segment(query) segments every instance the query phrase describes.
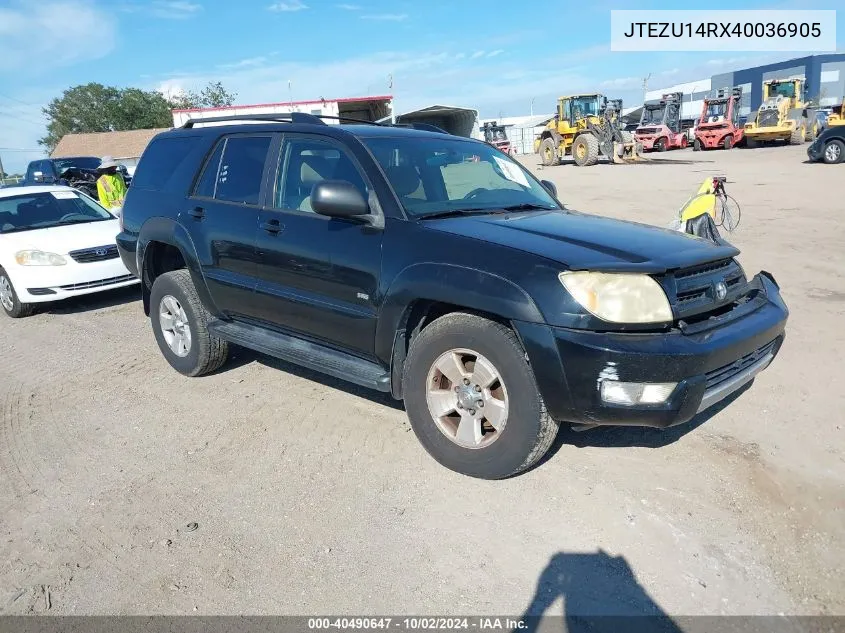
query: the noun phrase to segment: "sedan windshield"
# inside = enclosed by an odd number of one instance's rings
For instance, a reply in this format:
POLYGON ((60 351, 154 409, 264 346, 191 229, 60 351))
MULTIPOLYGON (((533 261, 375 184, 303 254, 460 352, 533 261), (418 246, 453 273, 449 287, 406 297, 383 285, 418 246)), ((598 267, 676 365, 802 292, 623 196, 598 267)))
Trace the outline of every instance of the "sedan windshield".
POLYGON ((114 217, 92 200, 75 191, 69 189, 4 197, 0 197, 0 233, 7 233, 46 228, 67 224, 83 223, 114 219, 114 217))
POLYGON ((380 165, 408 214, 417 217, 454 212, 488 212, 505 210, 560 209, 559 205, 540 183, 518 163, 489 145, 468 140, 409 137, 367 138, 362 139, 380 165))

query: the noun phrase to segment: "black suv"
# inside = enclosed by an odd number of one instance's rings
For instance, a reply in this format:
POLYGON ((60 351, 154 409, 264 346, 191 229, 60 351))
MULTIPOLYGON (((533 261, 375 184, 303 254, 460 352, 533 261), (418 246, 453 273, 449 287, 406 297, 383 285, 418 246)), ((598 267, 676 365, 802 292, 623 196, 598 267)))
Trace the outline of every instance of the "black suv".
POLYGON ((310 115, 295 114, 278 121, 208 121, 158 134, 145 151, 126 199, 117 240, 124 263, 142 279, 143 303, 162 353, 176 370, 191 377, 214 371, 224 363, 231 342, 401 398, 418 439, 435 459, 453 470, 476 477, 501 478, 526 470, 549 449, 561 420, 586 428, 600 424, 664 427, 682 423, 752 380, 779 353, 788 313, 773 277, 764 272, 748 281, 732 247, 669 230, 574 212, 557 202, 554 184, 539 181, 518 163, 489 145, 433 129, 326 122, 310 115))

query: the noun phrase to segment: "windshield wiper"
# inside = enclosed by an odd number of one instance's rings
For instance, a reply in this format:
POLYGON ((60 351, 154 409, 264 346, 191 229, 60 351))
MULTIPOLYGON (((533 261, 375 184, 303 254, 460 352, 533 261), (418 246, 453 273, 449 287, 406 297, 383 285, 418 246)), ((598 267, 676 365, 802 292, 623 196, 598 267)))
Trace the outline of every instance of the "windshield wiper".
POLYGON ((532 203, 521 203, 499 207, 486 207, 454 209, 435 212, 419 216, 423 219, 454 217, 466 215, 499 214, 513 211, 530 210, 554 210, 557 208, 551 206, 532 203))

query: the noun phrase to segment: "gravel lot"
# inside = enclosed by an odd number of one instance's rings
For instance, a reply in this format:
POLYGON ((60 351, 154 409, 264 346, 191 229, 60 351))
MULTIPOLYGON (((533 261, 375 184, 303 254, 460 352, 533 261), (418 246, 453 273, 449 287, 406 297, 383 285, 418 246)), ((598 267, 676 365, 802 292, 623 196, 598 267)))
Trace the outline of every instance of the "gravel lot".
POLYGON ((563 429, 549 458, 529 473, 503 482, 485 482, 454 475, 430 459, 411 433, 401 406, 391 400, 244 350, 214 376, 187 380, 170 369, 157 348, 134 289, 55 306, 24 321, 0 317, 0 613, 74 614, 501 614, 582 612, 617 613, 661 610, 670 614, 845 614, 845 420, 845 368, 845 200, 841 195, 845 167, 804 164, 803 146, 701 153, 676 150, 643 165, 546 168, 535 173, 556 182, 563 202, 575 209, 665 226, 706 175, 727 174, 729 191, 742 205, 742 224, 732 237, 749 277, 762 268, 773 272, 792 311, 785 346, 776 362, 727 406, 671 431, 601 429, 579 434, 563 429))

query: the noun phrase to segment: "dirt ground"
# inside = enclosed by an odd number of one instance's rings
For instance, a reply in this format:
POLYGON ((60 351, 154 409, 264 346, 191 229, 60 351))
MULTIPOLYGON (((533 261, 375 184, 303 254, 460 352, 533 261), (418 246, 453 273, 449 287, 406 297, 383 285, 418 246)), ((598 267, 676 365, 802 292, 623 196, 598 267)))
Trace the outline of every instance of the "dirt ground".
POLYGON ((762 268, 775 274, 791 311, 785 348, 774 364, 728 405, 671 431, 603 429, 577 434, 564 428, 547 460, 527 474, 497 483, 454 475, 430 459, 411 433, 401 406, 388 399, 250 352, 239 350, 223 372, 191 380, 172 372, 159 352, 133 289, 55 306, 26 320, 0 319, 0 613, 107 614, 475 614, 663 612, 670 614, 845 614, 845 420, 845 368, 845 198, 841 195, 845 166, 806 165, 803 146, 723 152, 671 151, 644 165, 547 168, 534 172, 557 183, 562 201, 575 209, 665 226, 706 175, 728 175, 728 190, 742 205, 742 224, 730 239, 742 249, 741 261, 750 277, 762 268))

